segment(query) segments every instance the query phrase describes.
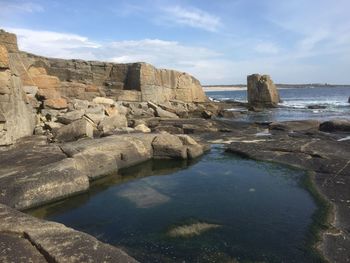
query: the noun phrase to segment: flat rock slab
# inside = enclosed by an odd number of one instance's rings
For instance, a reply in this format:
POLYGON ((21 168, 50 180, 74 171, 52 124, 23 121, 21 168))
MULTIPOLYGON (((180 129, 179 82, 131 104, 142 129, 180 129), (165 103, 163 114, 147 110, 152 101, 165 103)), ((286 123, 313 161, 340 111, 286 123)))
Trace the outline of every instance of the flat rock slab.
POLYGON ((20 262, 21 256, 29 255, 28 260, 22 262, 31 262, 29 258, 33 258, 32 262, 56 262, 61 263, 65 262, 69 263, 80 262, 111 262, 132 263, 137 261, 118 248, 101 242, 89 235, 69 228, 61 224, 40 220, 10 208, 4 205, 0 205, 0 245, 9 248, 13 248, 13 245, 16 245, 17 258, 10 250, 0 254, 0 260, 3 256, 6 260, 14 256, 15 260, 10 262, 20 262), (43 256, 39 255, 45 255, 46 261, 43 260, 43 256), (21 238, 23 235, 25 239, 21 238))
POLYGON ((22 138, 17 143, 12 146, 8 147, 0 147, 0 178, 6 177, 20 172, 26 171, 43 166, 48 164, 57 162, 67 157, 61 150, 57 145, 52 144, 48 144, 46 136, 32 136, 30 137, 22 138))

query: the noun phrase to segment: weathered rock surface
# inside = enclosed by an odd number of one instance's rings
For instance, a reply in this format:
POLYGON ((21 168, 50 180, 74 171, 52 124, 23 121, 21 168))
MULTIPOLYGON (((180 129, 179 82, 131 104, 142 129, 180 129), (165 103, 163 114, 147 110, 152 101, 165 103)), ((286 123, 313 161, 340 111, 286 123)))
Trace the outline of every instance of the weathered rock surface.
POLYGON ((3 263, 14 263, 12 262, 21 263, 28 263, 26 262, 35 263, 45 263, 47 262, 44 256, 34 247, 30 241, 24 238, 22 233, 12 234, 14 233, 0 233, 0 261, 3 263))
POLYGON ((89 188, 89 180, 94 180, 102 176, 117 172, 121 168, 129 167, 153 158, 179 158, 183 159, 195 157, 187 154, 188 151, 204 153, 204 147, 188 137, 181 138, 168 134, 135 133, 130 135, 115 135, 98 139, 87 138, 72 142, 59 145, 52 143, 48 144, 45 136, 34 136, 22 139, 10 148, 0 148, 0 203, 19 209, 25 209, 44 204, 85 191, 89 188), (162 143, 170 141, 170 146, 162 143))
POLYGON ((162 158, 167 157, 165 158, 180 159, 187 159, 187 149, 184 147, 182 142, 179 137, 169 134, 163 134, 156 137, 155 138, 152 143, 155 158, 162 158))
POLYGON ((33 111, 31 105, 27 103, 25 94, 22 89, 22 84, 20 79, 13 64, 14 60, 13 54, 10 54, 0 37, 0 111, 0 145, 6 145, 14 143, 20 137, 32 135, 34 130, 35 122, 33 111))
POLYGON ((64 109, 68 107, 67 100, 63 98, 59 98, 55 99, 48 99, 44 101, 44 106, 49 108, 56 109, 64 109))
POLYGON ((314 130, 318 130, 320 123, 320 121, 314 120, 303 120, 301 121, 290 121, 278 122, 274 122, 270 123, 268 127, 270 131, 297 131, 314 130))
POLYGON ((17 39, 16 35, 5 31, 1 29, 0 30, 0 43, 6 48, 8 52, 13 53, 18 52, 17 39))
POLYGON ((88 137, 93 138, 93 134, 94 128, 93 124, 89 121, 85 119, 79 119, 65 126, 64 126, 57 130, 57 135, 56 133, 55 139, 60 142, 64 142, 73 141, 84 137, 88 137))
POLYGON ((319 125, 319 129, 322 131, 327 132, 350 132, 350 120, 344 119, 335 119, 337 120, 332 120, 324 122, 319 125))
POLYGON ((99 129, 103 131, 103 133, 113 132, 115 130, 119 128, 123 128, 128 126, 127 124, 127 120, 125 116, 126 115, 119 115, 119 114, 111 117, 107 117, 102 120, 99 124, 99 129))
POLYGON ((95 238, 87 234, 68 228, 62 224, 45 221, 37 219, 10 208, 4 205, 0 204, 0 247, 6 246, 4 250, 1 250, 0 257, 1 262, 57 262, 61 263, 65 262, 70 263, 77 262, 118 262, 133 263, 137 261, 118 248, 102 243, 95 238))
POLYGON ((208 100, 198 80, 188 74, 172 70, 158 69, 147 63, 140 63, 120 64, 91 61, 74 60, 52 59, 37 56, 22 52, 18 53, 16 66, 25 85, 33 85, 39 87, 39 94, 47 99, 62 97, 92 100, 96 97, 104 97, 106 96, 115 100, 132 101, 145 101, 152 100, 156 102, 164 102, 173 99, 189 102, 203 102, 208 100))
POLYGON ((254 74, 247 77, 247 84, 248 104, 252 107, 262 108, 267 107, 276 107, 279 102, 280 102, 280 98, 276 87, 272 81, 269 75, 265 75, 254 74))

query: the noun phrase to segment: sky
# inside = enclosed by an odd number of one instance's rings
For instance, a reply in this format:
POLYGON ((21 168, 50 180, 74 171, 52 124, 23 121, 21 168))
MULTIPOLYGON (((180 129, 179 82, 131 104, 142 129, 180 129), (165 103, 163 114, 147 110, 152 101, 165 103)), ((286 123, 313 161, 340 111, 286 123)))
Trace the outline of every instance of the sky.
POLYGON ((202 84, 231 84, 246 83, 246 76, 254 73, 269 74, 276 83, 319 83, 350 84, 350 20, 349 16, 350 0, 215 0, 93 0, 0 0, 0 28, 17 34, 20 49, 35 54, 51 57, 109 61, 118 63, 137 62, 141 61, 150 63, 160 68, 168 68, 188 72, 200 80, 202 84))

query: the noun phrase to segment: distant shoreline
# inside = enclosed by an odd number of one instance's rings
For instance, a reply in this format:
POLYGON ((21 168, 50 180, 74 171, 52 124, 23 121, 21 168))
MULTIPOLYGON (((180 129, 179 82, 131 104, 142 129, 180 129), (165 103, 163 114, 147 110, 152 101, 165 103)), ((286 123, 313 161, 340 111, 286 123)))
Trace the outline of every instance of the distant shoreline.
MULTIPOLYGON (((276 84, 277 88, 280 89, 304 88, 326 88, 345 87, 350 88, 350 85, 342 85, 338 84, 334 85, 326 84, 328 85, 322 84, 276 84)), ((246 85, 238 84, 240 85, 206 85, 202 86, 204 91, 206 92, 223 91, 243 91, 247 90, 247 89, 246 85)))

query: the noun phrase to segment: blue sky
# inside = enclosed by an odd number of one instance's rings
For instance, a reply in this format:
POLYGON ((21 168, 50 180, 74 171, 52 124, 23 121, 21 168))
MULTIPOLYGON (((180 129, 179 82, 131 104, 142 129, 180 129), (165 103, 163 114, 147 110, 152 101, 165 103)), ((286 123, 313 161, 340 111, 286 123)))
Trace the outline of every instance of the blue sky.
POLYGON ((258 73, 270 74, 276 83, 350 83, 350 21, 349 16, 350 0, 219 0, 215 1, 197 0, 147 0, 141 1, 69 0, 0 0, 0 28, 17 33, 20 48, 25 51, 50 57, 73 58, 119 62, 129 62, 144 61, 162 68, 170 68, 191 73, 204 84, 222 84, 245 83, 247 74, 258 73))

